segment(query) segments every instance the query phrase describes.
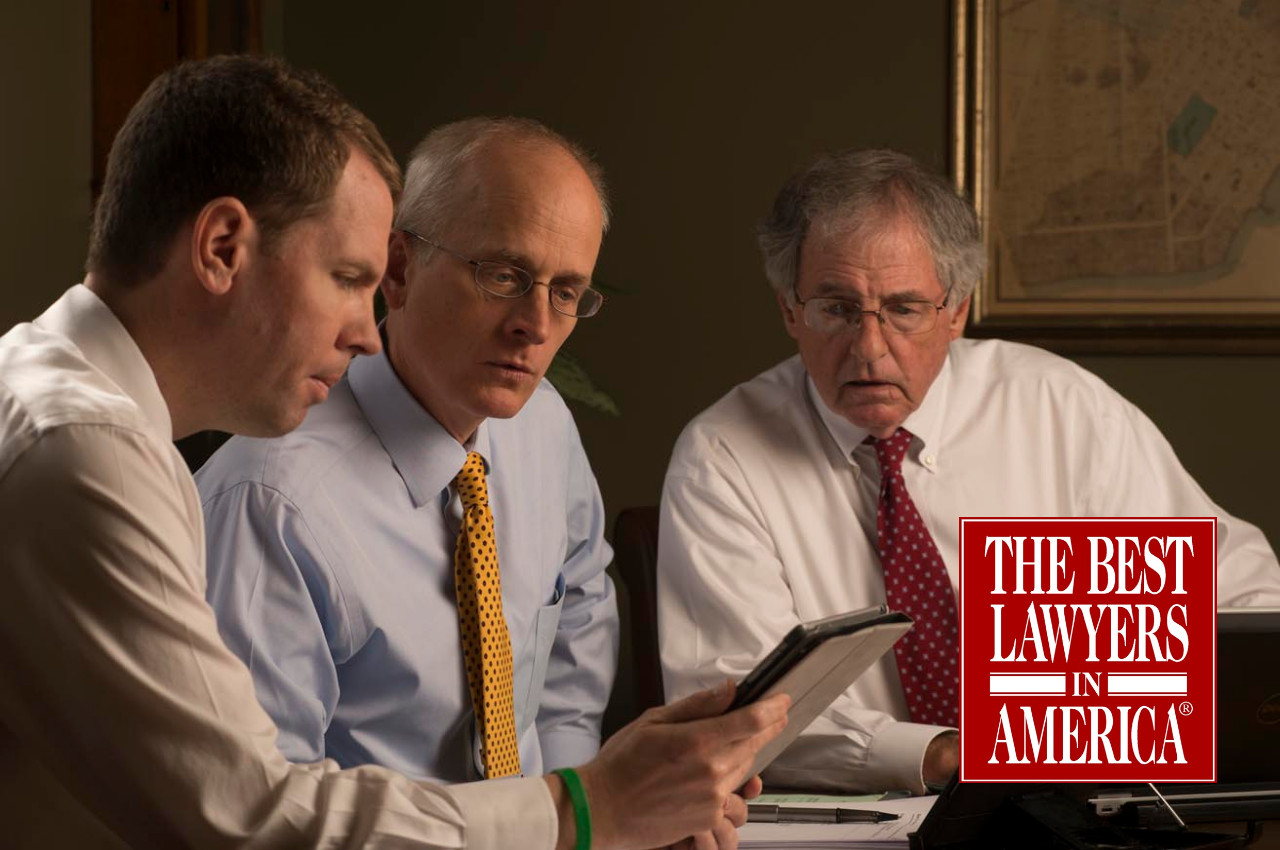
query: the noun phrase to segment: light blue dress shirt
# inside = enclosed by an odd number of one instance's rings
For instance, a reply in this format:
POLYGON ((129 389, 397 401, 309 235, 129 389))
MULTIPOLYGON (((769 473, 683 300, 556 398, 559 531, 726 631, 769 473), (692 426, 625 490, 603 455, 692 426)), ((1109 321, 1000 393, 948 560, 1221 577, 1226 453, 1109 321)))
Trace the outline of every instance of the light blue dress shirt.
MULTIPOLYGON (((451 484, 468 452, 427 413, 401 383, 385 354, 355 358, 347 374, 293 434, 271 440, 233 438, 196 475, 204 510, 208 545, 208 593, 223 637, 253 673, 258 699, 279 727, 279 749, 294 762, 334 758, 342 767, 378 763, 414 777, 456 782, 480 777, 479 742, 467 688, 455 603, 453 554, 462 508, 451 484)), ((515 714, 523 772, 527 775, 584 763, 598 750, 601 719, 616 669, 618 630, 615 594, 604 570, 613 554, 603 537, 605 518, 599 492, 570 413, 545 380, 515 418, 483 422, 469 447, 485 458, 502 576, 502 597, 513 649, 515 714)))

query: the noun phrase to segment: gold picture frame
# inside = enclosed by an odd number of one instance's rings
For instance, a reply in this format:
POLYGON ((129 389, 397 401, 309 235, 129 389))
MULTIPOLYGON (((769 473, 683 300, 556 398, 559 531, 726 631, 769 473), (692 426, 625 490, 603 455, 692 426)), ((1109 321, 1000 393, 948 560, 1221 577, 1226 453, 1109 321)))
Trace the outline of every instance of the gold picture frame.
POLYGON ((1074 353, 1280 353, 1280 97, 1280 9, 1259 0, 1208 0, 1177 4, 1156 0, 953 0, 953 172, 958 187, 972 197, 980 219, 990 266, 973 295, 971 335, 1019 339, 1074 353))

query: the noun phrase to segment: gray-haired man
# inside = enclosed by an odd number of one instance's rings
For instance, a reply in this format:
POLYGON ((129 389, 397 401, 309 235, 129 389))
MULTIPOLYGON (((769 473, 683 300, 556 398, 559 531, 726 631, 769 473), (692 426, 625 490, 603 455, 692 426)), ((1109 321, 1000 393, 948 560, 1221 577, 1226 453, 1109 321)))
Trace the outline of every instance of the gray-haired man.
POLYGON ((1169 445, 1145 416, 1095 377, 1063 359, 1026 345, 961 339, 971 294, 983 270, 983 255, 974 211, 947 183, 898 152, 863 151, 822 158, 787 182, 759 233, 765 268, 798 355, 739 386, 688 425, 674 451, 664 488, 659 559, 661 648, 668 696, 678 696, 718 677, 743 674, 796 623, 884 602, 913 616, 917 628, 833 704, 766 773, 769 781, 814 787, 921 790, 946 779, 956 764, 958 525, 959 516, 1218 516, 1220 605, 1280 604, 1280 567, 1260 531, 1218 509, 1181 467, 1169 445))

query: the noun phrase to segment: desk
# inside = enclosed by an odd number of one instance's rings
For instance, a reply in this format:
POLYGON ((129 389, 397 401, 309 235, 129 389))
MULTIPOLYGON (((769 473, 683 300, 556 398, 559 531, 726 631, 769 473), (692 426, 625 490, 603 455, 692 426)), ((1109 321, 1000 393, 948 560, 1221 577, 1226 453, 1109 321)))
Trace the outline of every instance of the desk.
MULTIPOLYGON (((877 795, 838 798, 795 793, 767 795, 765 799, 775 803, 899 811, 904 815, 899 824, 843 824, 839 825, 749 824, 739 833, 742 848, 780 848, 830 843, 835 848, 881 847, 906 849, 908 832, 922 832, 927 850, 937 847, 952 850, 992 847, 990 838, 985 835, 975 839, 977 832, 995 827, 1017 830, 1000 836, 1004 847, 1019 848, 1043 844, 1054 834, 1082 836, 1098 822, 1080 787, 1067 785, 1033 787, 968 784, 961 786, 953 782, 939 799, 877 800, 877 795), (944 806, 932 818, 920 829, 924 816, 936 805, 944 806), (1010 796, 1023 802, 1009 805, 1010 796), (937 823, 939 813, 946 816, 943 823, 937 823)), ((1251 850, 1280 850, 1280 819, 1257 821, 1251 850)), ((1191 833, 1246 835, 1248 821, 1231 821, 1190 823, 1191 833)), ((1103 818, 1101 825, 1121 826, 1121 817, 1103 818)))

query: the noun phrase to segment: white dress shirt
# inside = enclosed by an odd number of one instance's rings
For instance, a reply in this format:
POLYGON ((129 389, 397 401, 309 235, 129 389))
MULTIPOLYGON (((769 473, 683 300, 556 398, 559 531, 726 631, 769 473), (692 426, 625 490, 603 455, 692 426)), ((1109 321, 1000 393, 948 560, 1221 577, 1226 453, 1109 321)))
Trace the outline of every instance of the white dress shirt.
MULTIPOLYGON (((741 385, 691 422, 675 446, 663 493, 658 563, 660 641, 667 697, 675 698, 723 679, 742 677, 797 623, 885 602, 883 576, 875 550, 879 472, 874 450, 862 442, 867 433, 822 404, 798 355, 741 385)), ((1145 415, 1098 379, 1068 361, 1038 349, 1005 341, 953 341, 947 360, 921 406, 903 423, 915 436, 903 465, 906 486, 941 553, 958 593, 960 516, 1218 516, 1218 605, 1280 605, 1280 565, 1258 528, 1223 513, 1182 468, 1167 442, 1145 415)), ((926 745, 941 729, 910 723, 893 655, 888 653, 847 691, 766 771, 766 782, 807 787, 922 790, 921 763, 926 745)))
POLYGON ((122 324, 92 291, 77 285, 34 322, 17 326, 0 339, 0 545, 5 592, 0 597, 0 815, 6 847, 493 847, 554 847, 557 815, 541 778, 506 780, 446 788, 411 781, 379 767, 340 771, 334 761, 290 765, 276 749, 276 729, 255 699, 250 673, 220 640, 213 613, 205 601, 204 541, 200 507, 192 478, 174 447, 169 412, 150 367, 122 324))

